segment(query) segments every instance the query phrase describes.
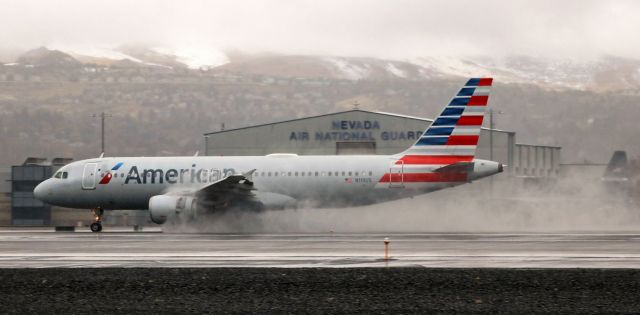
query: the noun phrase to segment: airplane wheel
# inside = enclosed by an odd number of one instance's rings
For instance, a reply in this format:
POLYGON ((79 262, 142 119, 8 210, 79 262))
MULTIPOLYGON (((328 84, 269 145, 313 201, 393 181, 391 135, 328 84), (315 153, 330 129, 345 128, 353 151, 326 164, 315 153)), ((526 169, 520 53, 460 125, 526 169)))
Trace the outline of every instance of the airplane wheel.
POLYGON ((95 222, 90 225, 91 232, 100 232, 102 231, 102 227, 101 223, 97 222, 95 222))

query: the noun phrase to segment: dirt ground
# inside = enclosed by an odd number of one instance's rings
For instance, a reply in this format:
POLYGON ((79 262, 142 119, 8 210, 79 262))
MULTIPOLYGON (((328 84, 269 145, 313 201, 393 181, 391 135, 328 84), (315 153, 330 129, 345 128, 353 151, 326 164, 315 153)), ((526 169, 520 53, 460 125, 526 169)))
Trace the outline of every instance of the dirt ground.
POLYGON ((620 269, 440 269, 418 268, 351 268, 321 269, 247 268, 171 269, 104 268, 100 269, 0 269, 0 314, 45 313, 73 314, 98 313, 214 313, 218 314, 277 313, 303 314, 308 313, 385 313, 389 314, 410 313, 555 313, 640 313, 640 270, 620 269))

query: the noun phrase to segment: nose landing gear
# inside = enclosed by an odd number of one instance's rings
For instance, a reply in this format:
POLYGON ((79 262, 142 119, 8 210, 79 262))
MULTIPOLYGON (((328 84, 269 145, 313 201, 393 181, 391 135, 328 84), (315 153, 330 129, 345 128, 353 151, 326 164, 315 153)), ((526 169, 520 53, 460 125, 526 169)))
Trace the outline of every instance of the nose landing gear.
POLYGON ((90 226, 91 231, 94 232, 101 232, 102 230, 102 225, 101 223, 104 212, 103 208, 98 207, 91 210, 94 216, 94 221, 90 226))

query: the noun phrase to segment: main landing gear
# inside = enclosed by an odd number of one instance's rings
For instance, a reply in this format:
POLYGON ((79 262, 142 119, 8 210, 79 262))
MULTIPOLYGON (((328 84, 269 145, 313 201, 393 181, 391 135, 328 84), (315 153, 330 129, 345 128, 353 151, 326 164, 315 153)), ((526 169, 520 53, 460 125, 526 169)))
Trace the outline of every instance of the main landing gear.
POLYGON ((101 223, 104 212, 103 208, 98 207, 91 210, 94 216, 94 221, 90 226, 91 231, 94 232, 101 232, 102 230, 102 225, 101 223))

